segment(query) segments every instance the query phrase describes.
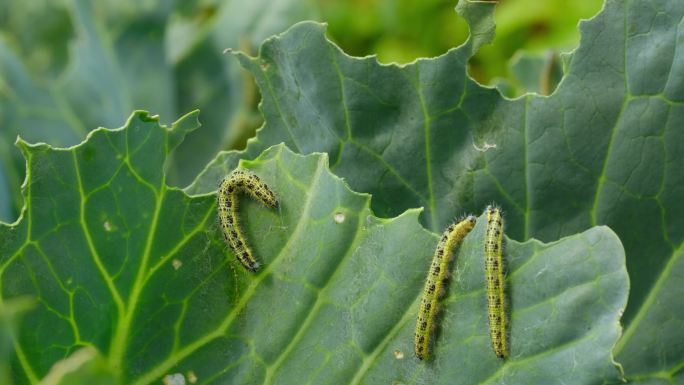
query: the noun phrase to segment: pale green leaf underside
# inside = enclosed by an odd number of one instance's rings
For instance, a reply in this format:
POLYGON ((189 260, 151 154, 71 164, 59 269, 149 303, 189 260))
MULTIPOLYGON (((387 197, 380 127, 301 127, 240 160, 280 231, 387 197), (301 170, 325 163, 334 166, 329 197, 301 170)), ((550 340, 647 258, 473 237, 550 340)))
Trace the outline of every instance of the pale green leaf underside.
POLYGON ((411 207, 426 207, 421 221, 433 231, 440 231, 453 216, 470 211, 478 212, 491 201, 499 202, 507 213, 510 236, 521 241, 532 237, 548 241, 598 225, 608 225, 617 232, 625 247, 632 286, 624 320, 627 327, 625 335, 615 350, 629 378, 656 378, 671 382, 684 368, 684 296, 679 288, 684 271, 684 132, 684 2, 677 0, 608 0, 600 14, 580 24, 581 40, 579 48, 566 60, 566 75, 552 96, 527 95, 515 100, 504 99, 496 90, 478 85, 467 76, 466 64, 478 44, 488 41, 493 4, 462 0, 458 8, 471 25, 473 40, 437 58, 419 60, 406 66, 380 65, 373 57, 352 59, 324 37, 324 27, 314 23, 300 24, 263 44, 257 57, 239 56, 240 61, 254 75, 263 93, 262 111, 267 122, 245 151, 222 153, 188 190, 197 193, 212 190, 210 181, 242 159, 255 157, 266 147, 281 142, 302 153, 317 151, 330 153, 332 171, 345 178, 355 190, 373 193, 373 210, 380 215, 392 217, 411 207))
MULTIPOLYGON (((88 345, 102 351, 108 367, 126 384, 140 385, 157 383, 166 375, 195 375, 201 384, 372 384, 396 381, 407 384, 562 383, 590 384, 619 378, 610 351, 620 333, 618 321, 627 299, 628 283, 621 244, 610 230, 602 226, 551 244, 507 242, 512 316, 511 359, 502 363, 491 351, 487 331, 482 265, 483 221, 471 232, 458 256, 455 277, 446 300, 434 361, 423 363, 412 356, 412 336, 419 297, 437 236, 423 229, 418 220, 420 210, 411 210, 393 219, 379 219, 370 211, 370 196, 354 193, 328 170, 327 157, 321 153, 300 157, 281 145, 270 148, 254 161, 242 162, 275 190, 282 204, 274 211, 248 200, 241 206, 246 234, 264 267, 258 274, 250 274, 235 262, 215 223, 215 194, 191 197, 165 185, 162 171, 166 156, 197 123, 193 113, 167 129, 143 112, 136 112, 123 129, 94 131, 85 142, 68 150, 21 143, 29 166, 23 218, 15 225, 0 225, 0 281, 3 298, 32 294, 39 302, 38 309, 25 316, 12 363, 17 384, 30 384, 45 376, 54 362, 88 345)), ((83 375, 102 375, 97 356, 85 367, 83 375)))

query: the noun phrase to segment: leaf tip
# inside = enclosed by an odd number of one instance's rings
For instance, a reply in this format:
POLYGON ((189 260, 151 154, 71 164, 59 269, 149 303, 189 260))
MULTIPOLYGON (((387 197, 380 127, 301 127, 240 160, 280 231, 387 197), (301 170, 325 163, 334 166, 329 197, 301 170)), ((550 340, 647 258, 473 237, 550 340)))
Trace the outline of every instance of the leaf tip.
POLYGON ((15 146, 19 149, 27 160, 33 150, 38 149, 46 149, 51 147, 48 144, 40 142, 41 143, 29 143, 19 136, 18 135, 15 141, 15 146))
POLYGON ((170 133, 170 140, 171 148, 173 148, 180 144, 184 139, 187 134, 195 130, 201 126, 199 119, 199 109, 196 109, 184 115, 174 122, 168 129, 170 133))
POLYGON ((196 129, 201 126, 199 119, 200 112, 199 108, 189 112, 181 117, 175 122, 172 125, 171 130, 191 131, 196 129))
POLYGON ((20 136, 17 136, 14 143, 16 147, 17 147, 23 150, 30 145, 20 136))
POLYGON ((470 30, 470 35, 466 44, 471 44, 471 53, 473 54, 483 45, 491 43, 495 35, 494 10, 499 1, 486 1, 460 0, 455 8, 456 12, 466 20, 470 30))

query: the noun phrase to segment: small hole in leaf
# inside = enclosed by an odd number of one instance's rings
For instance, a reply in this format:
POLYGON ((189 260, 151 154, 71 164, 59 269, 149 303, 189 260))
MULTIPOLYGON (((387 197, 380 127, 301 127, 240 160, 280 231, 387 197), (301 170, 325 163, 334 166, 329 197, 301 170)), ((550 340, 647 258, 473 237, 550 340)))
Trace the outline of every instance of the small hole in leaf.
POLYGON ((166 375, 163 379, 163 381, 164 385, 186 385, 185 378, 182 374, 178 373, 174 373, 176 374, 172 374, 166 375))
POLYGON ((178 270, 184 264, 178 259, 173 259, 172 264, 174 270, 178 270))
POLYGON ((344 222, 345 221, 345 217, 344 213, 340 212, 336 212, 334 216, 334 221, 339 224, 344 222))
POLYGON ((197 377, 193 371, 189 371, 187 374, 187 378, 190 383, 193 384, 197 382, 197 377))

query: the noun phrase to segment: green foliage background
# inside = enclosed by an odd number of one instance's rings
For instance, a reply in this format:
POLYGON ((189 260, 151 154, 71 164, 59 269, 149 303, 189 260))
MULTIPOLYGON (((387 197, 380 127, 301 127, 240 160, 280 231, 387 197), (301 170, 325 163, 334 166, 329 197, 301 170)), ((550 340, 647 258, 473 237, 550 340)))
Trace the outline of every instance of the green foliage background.
MULTIPOLYGON (((608 1, 605 12, 582 26, 583 46, 571 55, 559 56, 546 48, 567 49, 577 42, 576 20, 596 13, 599 2, 506 0, 497 9, 497 37, 491 46, 491 5, 461 1, 460 12, 470 22, 472 37, 466 41, 467 26, 446 2, 212 2, 132 1, 93 2, 77 1, 8 1, 0 5, 0 219, 14 220, 25 203, 23 222, 2 227, 0 249, 3 298, 29 293, 42 301, 37 310, 29 312, 14 348, 13 368, 20 383, 34 383, 47 374, 46 383, 106 382, 152 383, 171 370, 197 369, 203 382, 229 383, 263 377, 264 382, 323 381, 331 361, 348 368, 336 381, 377 384, 392 376, 406 382, 507 383, 619 382, 620 374, 612 365, 612 350, 631 382, 674 384, 683 376, 680 207, 681 131, 682 36, 678 29, 684 9, 677 1, 608 1), (442 357, 463 356, 466 369, 452 374, 448 363, 423 367, 399 359, 396 352, 410 352, 410 326, 417 293, 408 291, 391 304, 386 299, 406 282, 419 288, 432 236, 420 228, 415 207, 424 206, 421 223, 435 233, 458 211, 478 211, 491 199, 504 204, 508 218, 511 249, 514 310, 512 339, 536 341, 541 332, 549 346, 523 345, 506 364, 486 361, 485 329, 441 335, 442 357), (274 264, 255 279, 225 277, 227 256, 210 223, 216 179, 243 159, 256 159, 242 164, 268 174, 277 169, 291 178, 274 182, 282 192, 295 184, 306 200, 273 218, 247 205, 251 229, 274 264), (67 151, 20 141, 31 175, 22 196, 19 189, 26 163, 11 143, 16 136, 56 146, 75 145, 95 126, 120 127, 131 110, 144 107, 168 120, 200 106, 204 127, 197 131, 193 113, 166 129, 147 113, 136 112, 121 130, 99 130, 86 142, 67 151), (465 41, 446 55, 401 66, 381 66, 372 59, 352 59, 327 40, 320 24, 299 24, 279 37, 260 42, 300 19, 328 20, 331 39, 352 55, 377 52, 381 62, 408 62, 419 56, 435 56, 465 41), (220 53, 226 46, 241 50, 240 62, 256 79, 263 96, 265 126, 243 152, 222 152, 184 192, 166 185, 186 186, 220 149, 240 148, 261 123, 258 88, 229 55, 220 53), (612 232, 600 224, 614 228, 625 248, 632 289, 625 319, 626 332, 613 351, 628 288, 622 246, 612 232), (354 190, 374 193, 371 201, 353 193, 329 174, 326 158, 319 154, 299 158, 279 142, 303 154, 324 150, 331 158, 330 170, 346 178, 354 190), (343 207, 356 225, 339 234, 318 228, 343 207), (163 265, 187 247, 177 261, 193 266, 190 280, 175 288, 161 283, 184 279, 163 265), (276 333, 270 320, 258 316, 277 293, 286 293, 276 333), (549 95, 566 70, 560 90, 549 98, 530 95, 511 101, 469 79, 468 74, 510 96, 532 91, 549 95), (408 235, 417 234, 410 250, 377 250, 377 246, 408 235), (351 332, 328 335, 314 327, 348 318, 351 332), (574 261, 580 271, 535 281, 546 271, 570 272, 572 251, 591 258, 574 261), (517 328, 551 317, 554 331, 517 328), (517 280, 516 262, 527 267, 527 259, 544 262, 517 280), (315 268, 318 279, 288 268, 287 261, 315 268), (335 271, 321 261, 325 249, 340 257, 335 271), (334 237, 320 244, 306 235, 308 229, 334 237), (62 323, 67 333, 47 333, 41 328, 62 323), (320 197, 315 183, 322 174, 329 178, 320 197), (186 314, 200 314, 205 324, 199 327, 186 314), (226 352, 232 355, 217 364, 209 358, 226 352), (520 46, 533 50, 508 61, 520 46), (164 155, 147 158, 163 142, 164 155), (551 241, 570 236, 547 246, 529 238, 551 241), (353 232, 355 252, 345 249, 353 232), (338 208, 324 205, 332 193, 338 208), (182 242, 157 248, 171 237, 182 242), (208 308, 228 298, 229 307, 208 308), (381 266, 398 265, 408 272, 376 267, 381 266), (313 217, 296 218, 320 206, 313 217), (306 354, 314 345, 319 361, 306 354)), ((483 326, 479 320, 458 318, 466 308, 478 315, 477 290, 477 231, 459 254, 456 268, 463 277, 448 293, 446 311, 454 324, 483 326)), ((0 309, 4 335, 12 335, 13 304, 0 309)))

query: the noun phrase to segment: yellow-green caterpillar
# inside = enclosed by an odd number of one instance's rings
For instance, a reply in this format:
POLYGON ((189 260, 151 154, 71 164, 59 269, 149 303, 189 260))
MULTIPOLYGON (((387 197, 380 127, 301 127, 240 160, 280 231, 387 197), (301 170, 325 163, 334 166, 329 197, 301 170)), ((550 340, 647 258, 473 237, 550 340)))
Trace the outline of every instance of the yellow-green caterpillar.
POLYGON ((430 339, 435 323, 435 317, 438 309, 438 299, 443 293, 443 287, 448 275, 448 265, 453 251, 473 228, 476 222, 476 217, 472 216, 468 216, 457 223, 449 225, 443 234, 437 246, 427 277, 420 305, 419 313, 415 332, 414 343, 415 353, 418 359, 422 360, 428 357, 428 348, 430 343, 430 339))
POLYGON ((259 264, 254 257, 244 234, 239 225, 238 204, 237 195, 241 192, 246 192, 260 202, 269 207, 274 208, 278 206, 278 201, 275 195, 269 187, 256 175, 248 171, 240 169, 236 169, 228 176, 224 178, 219 187, 217 201, 219 222, 225 239, 240 263, 250 271, 255 272, 259 269, 259 264))
POLYGON ((490 337, 495 354, 500 358, 506 358, 508 355, 506 311, 504 289, 504 283, 502 252, 503 230, 503 218, 500 209, 491 205, 486 208, 487 216, 487 227, 485 237, 485 265, 487 303, 490 337))

